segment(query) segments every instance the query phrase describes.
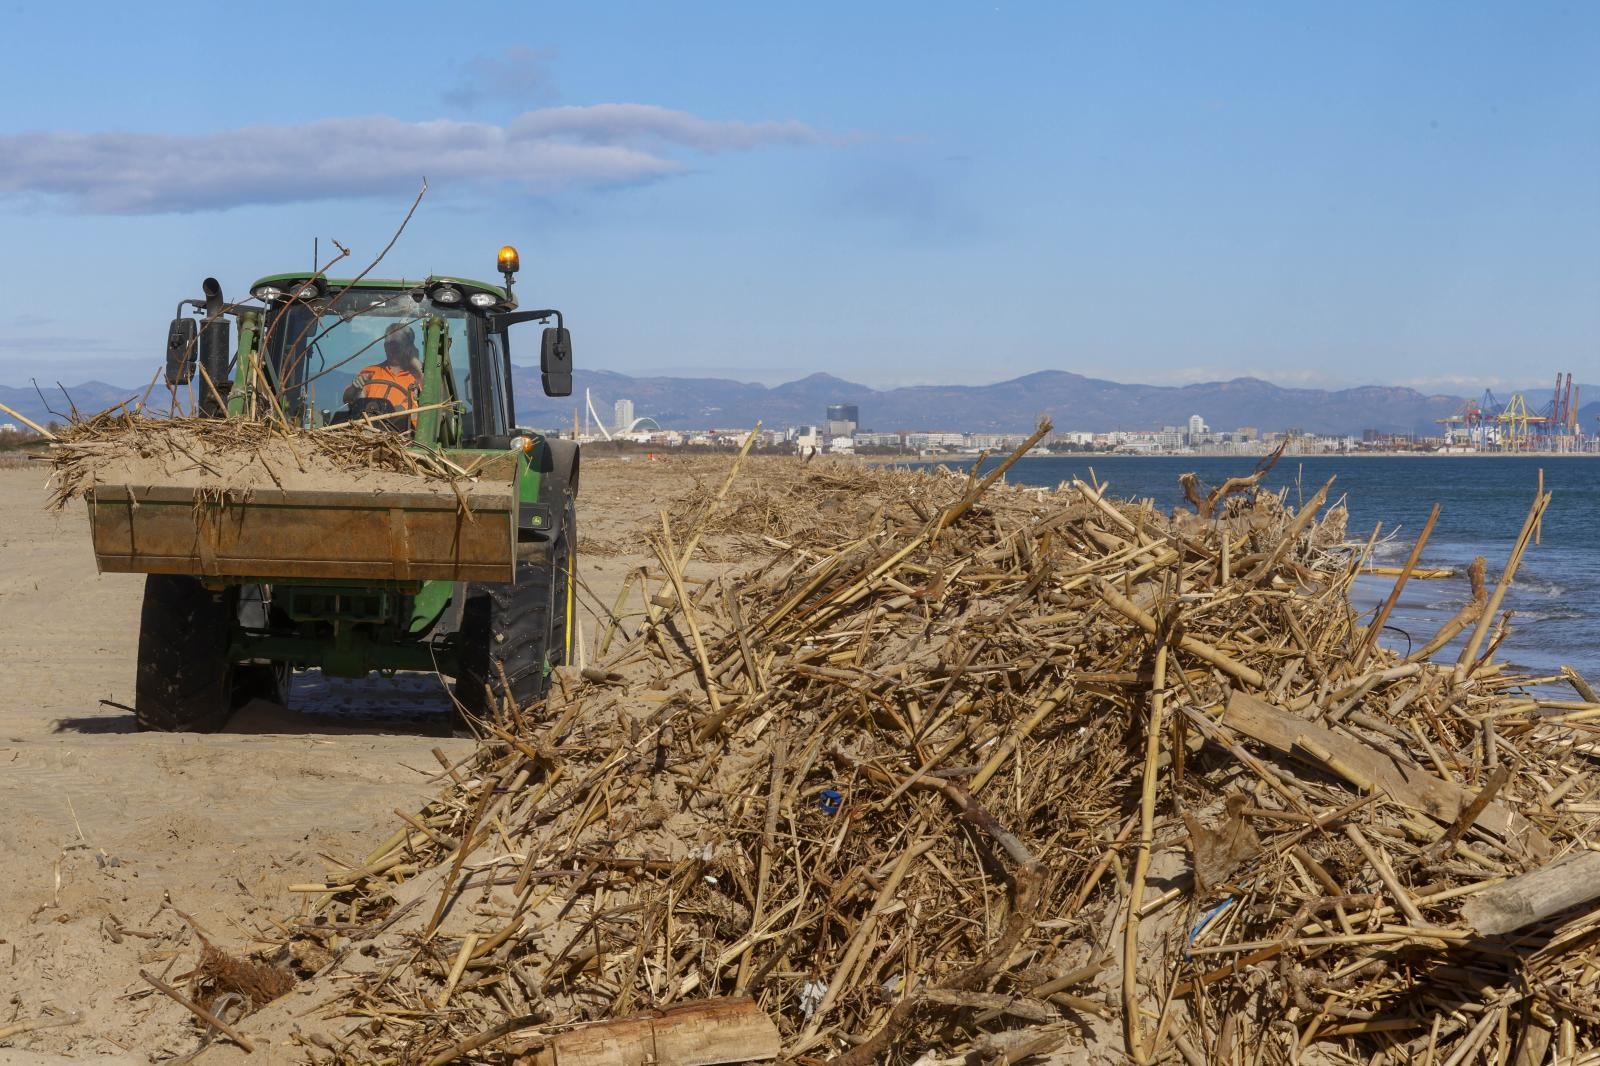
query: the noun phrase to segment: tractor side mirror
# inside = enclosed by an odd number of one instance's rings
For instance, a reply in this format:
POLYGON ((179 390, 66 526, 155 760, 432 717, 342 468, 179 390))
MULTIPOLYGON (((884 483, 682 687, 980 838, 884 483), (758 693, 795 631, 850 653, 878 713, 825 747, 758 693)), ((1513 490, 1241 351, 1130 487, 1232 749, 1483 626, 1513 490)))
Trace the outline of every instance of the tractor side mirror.
POLYGON ((548 327, 543 330, 541 344, 541 370, 543 389, 548 396, 559 397, 572 395, 572 350, 569 330, 563 327, 548 327))
POLYGON ((167 339, 165 380, 169 386, 186 385, 192 379, 196 356, 197 325, 193 318, 182 317, 171 320, 167 339))
POLYGON ((563 324, 561 313, 554 309, 507 311, 489 317, 489 331, 501 335, 508 367, 510 357, 509 328, 518 323, 530 321, 545 321, 554 315, 558 326, 544 328, 541 341, 541 370, 543 387, 546 394, 553 397, 572 395, 572 355, 570 334, 563 324))

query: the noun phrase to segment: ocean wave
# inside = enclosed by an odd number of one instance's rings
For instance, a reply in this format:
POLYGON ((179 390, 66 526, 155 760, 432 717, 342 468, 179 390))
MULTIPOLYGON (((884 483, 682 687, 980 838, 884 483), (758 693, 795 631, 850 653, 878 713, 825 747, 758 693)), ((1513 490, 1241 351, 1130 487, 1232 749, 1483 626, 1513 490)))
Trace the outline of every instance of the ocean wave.
POLYGON ((1534 577, 1518 576, 1514 581, 1512 587, 1523 592, 1552 597, 1567 595, 1571 591, 1567 585, 1557 582, 1534 577))
POLYGON ((1464 597, 1459 599, 1436 601, 1427 603, 1423 609, 1431 612, 1455 614, 1468 600, 1464 597))
POLYGON ((1403 560, 1409 556, 1412 545, 1407 543, 1395 541, 1385 541, 1374 545, 1371 556, 1375 560, 1403 560))
POLYGON ((1513 624, 1519 621, 1526 623, 1533 622, 1578 621, 1589 617, 1586 613, 1575 608, 1557 608, 1546 610, 1529 610, 1515 611, 1513 617, 1513 624))

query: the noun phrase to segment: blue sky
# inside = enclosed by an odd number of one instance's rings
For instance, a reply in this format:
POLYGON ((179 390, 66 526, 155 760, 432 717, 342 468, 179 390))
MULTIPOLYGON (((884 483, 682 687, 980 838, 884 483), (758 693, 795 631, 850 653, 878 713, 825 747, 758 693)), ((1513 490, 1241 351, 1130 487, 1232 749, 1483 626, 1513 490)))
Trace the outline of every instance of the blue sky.
POLYGON ((172 306, 210 273, 239 296, 255 276, 307 266, 314 238, 341 240, 363 266, 386 242, 426 174, 431 190, 383 270, 490 275, 494 249, 508 240, 523 250, 522 298, 565 309, 581 364, 628 373, 710 374, 774 383, 822 370, 871 385, 993 381, 1052 367, 1125 381, 1175 383, 1251 374, 1294 384, 1408 383, 1459 393, 1547 381, 1559 368, 1591 381, 1600 349, 1600 8, 1594 5, 1284 4, 350 4, 238 8, 96 4, 9 4, 0 155, 0 383, 147 380, 157 367, 172 306))

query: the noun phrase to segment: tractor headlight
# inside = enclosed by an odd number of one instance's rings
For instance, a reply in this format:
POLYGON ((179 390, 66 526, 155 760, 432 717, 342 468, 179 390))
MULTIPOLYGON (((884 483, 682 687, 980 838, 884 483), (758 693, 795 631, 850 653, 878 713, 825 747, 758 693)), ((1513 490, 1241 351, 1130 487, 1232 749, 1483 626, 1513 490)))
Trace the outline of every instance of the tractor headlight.
POLYGON ((252 296, 265 302, 270 302, 283 299, 287 295, 284 290, 272 285, 261 285, 252 290, 252 296))
POLYGON ((457 289, 447 286, 440 286, 432 291, 430 295, 434 303, 450 306, 458 304, 462 301, 462 293, 457 289))
POLYGON ((482 309, 486 309, 493 306, 497 303, 497 299, 493 294, 482 292, 472 293, 469 299, 470 304, 474 307, 482 309))
POLYGON ((321 285, 317 280, 313 279, 298 286, 293 290, 294 297, 303 300, 310 300, 320 296, 322 292, 321 285))

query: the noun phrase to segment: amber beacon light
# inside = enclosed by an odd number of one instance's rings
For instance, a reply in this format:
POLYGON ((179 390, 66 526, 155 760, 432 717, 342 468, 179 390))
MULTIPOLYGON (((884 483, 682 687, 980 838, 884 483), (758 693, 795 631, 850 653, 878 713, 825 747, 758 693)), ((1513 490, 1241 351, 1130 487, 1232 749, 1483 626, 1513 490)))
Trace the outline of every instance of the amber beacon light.
POLYGON ((520 259, 518 251, 514 246, 507 245, 500 248, 498 255, 498 269, 501 274, 516 274, 520 268, 520 259))

